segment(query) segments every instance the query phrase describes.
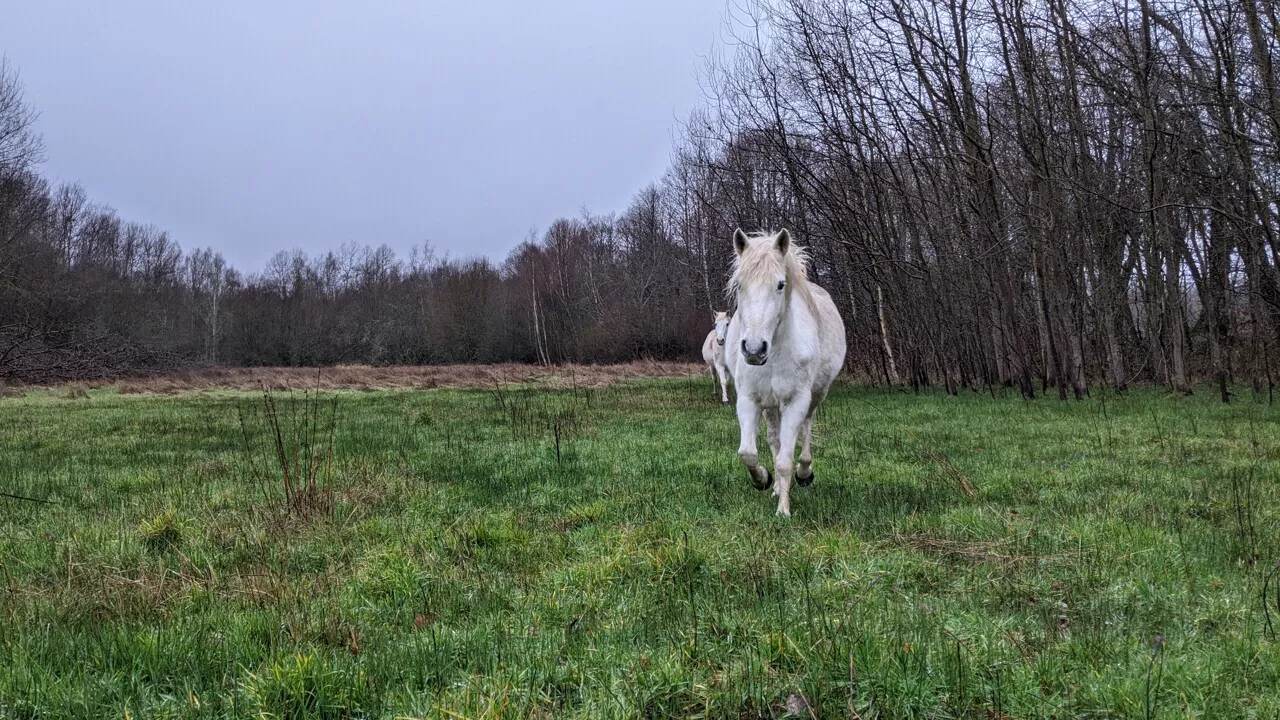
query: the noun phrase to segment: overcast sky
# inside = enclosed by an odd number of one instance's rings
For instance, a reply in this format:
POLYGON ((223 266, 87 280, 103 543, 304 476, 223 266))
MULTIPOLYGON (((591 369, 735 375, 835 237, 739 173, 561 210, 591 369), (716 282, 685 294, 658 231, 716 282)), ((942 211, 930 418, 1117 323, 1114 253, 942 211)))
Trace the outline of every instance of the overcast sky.
POLYGON ((298 247, 314 253, 348 242, 390 245, 402 254, 425 240, 455 256, 483 254, 499 259, 531 230, 581 210, 620 211, 642 186, 658 178, 670 159, 673 126, 699 103, 698 71, 720 37, 726 0, 422 0, 218 2, 42 0, 7 4, 0 27, 0 50, 19 71, 48 149, 44 172, 54 181, 79 181, 95 201, 113 205, 124 219, 156 223, 184 247, 212 246, 243 270, 258 271, 276 250, 298 247))

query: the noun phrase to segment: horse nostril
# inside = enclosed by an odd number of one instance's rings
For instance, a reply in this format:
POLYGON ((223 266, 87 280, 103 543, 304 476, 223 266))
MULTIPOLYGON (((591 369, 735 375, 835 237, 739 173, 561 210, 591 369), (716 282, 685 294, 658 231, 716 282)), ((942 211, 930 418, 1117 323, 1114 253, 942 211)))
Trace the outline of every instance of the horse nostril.
POLYGON ((763 341, 760 353, 761 356, 766 356, 768 353, 768 341, 763 341))
POLYGON ((750 354, 747 348, 747 344, 745 339, 744 338, 741 342, 741 348, 743 353, 748 355, 750 354))

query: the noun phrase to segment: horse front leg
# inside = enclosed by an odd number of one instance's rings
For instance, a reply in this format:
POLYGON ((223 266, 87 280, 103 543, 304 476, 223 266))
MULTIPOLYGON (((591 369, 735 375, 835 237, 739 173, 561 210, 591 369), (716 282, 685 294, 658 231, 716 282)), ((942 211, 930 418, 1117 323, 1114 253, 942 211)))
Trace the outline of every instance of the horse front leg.
POLYGON ((796 443, 809 410, 808 397, 795 398, 781 408, 780 439, 779 447, 775 457, 774 469, 778 500, 777 515, 787 517, 791 515, 789 493, 793 470, 793 461, 796 443))
POLYGON ((740 443, 738 454, 749 475, 754 486, 760 490, 766 489, 773 483, 773 477, 767 470, 759 466, 759 459, 757 449, 758 422, 761 408, 749 397, 740 393, 738 397, 736 407, 740 428, 740 443))
POLYGON ((715 366, 715 374, 718 376, 722 398, 722 403, 728 404, 729 400, 727 392, 727 387, 726 378, 727 372, 725 367, 722 363, 715 366))
POLYGON ((802 447, 798 461, 798 465, 796 473, 796 483, 803 487, 807 487, 813 482, 814 476, 812 468, 812 455, 811 451, 812 429, 815 414, 810 413, 802 423, 801 432, 802 447))
MULTIPOLYGON (((763 413, 766 424, 766 436, 772 459, 776 459, 779 453, 780 443, 780 435, 781 417, 780 410, 775 407, 763 409, 763 413)), ((778 487, 775 483, 772 495, 777 496, 778 492, 778 487)))

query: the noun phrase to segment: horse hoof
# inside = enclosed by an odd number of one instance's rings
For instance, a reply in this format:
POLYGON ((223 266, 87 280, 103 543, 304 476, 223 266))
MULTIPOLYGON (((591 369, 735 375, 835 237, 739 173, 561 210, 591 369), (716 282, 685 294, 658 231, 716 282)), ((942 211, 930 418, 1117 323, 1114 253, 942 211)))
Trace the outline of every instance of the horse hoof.
POLYGON ((796 479, 797 484, 802 487, 808 487, 813 483, 815 476, 812 472, 807 478, 804 478, 797 476, 796 479))
POLYGON ((753 478, 753 483, 757 490, 763 491, 768 489, 773 486, 774 480, 772 473, 766 468, 767 479, 763 484, 755 483, 753 478))

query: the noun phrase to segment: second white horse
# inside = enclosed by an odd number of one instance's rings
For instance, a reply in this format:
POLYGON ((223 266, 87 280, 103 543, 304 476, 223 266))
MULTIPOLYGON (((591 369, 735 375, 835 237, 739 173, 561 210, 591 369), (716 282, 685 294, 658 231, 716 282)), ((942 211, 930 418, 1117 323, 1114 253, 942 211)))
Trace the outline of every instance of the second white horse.
POLYGON ((727 384, 728 374, 725 358, 725 345, 730 318, 728 313, 715 311, 714 320, 714 328, 710 331, 705 340, 702 349, 703 358, 709 367, 713 378, 713 393, 715 389, 715 381, 717 378, 723 403, 728 404, 727 384))

